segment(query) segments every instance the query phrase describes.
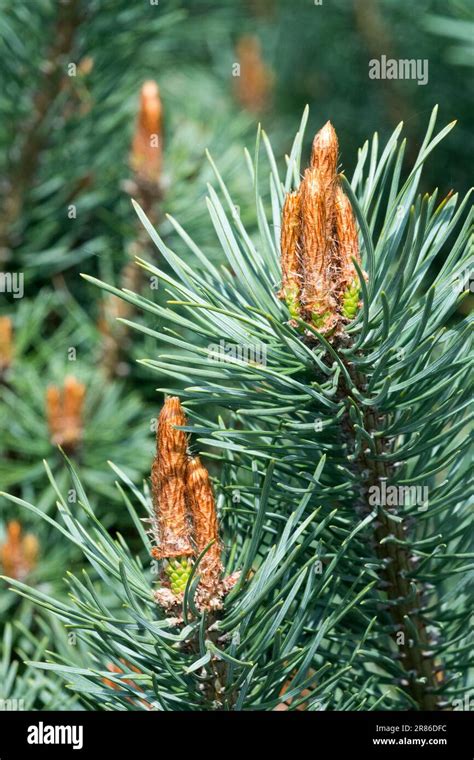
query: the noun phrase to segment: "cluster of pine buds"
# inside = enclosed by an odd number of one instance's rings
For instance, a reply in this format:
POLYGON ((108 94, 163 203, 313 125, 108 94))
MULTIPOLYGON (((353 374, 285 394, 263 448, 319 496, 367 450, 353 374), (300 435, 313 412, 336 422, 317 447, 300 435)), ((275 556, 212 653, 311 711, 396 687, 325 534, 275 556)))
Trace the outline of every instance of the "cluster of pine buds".
POLYGON ((83 433, 83 408, 86 390, 84 385, 72 376, 66 376, 63 389, 53 385, 48 387, 46 393, 46 410, 48 425, 52 443, 63 447, 65 451, 70 452, 74 451, 80 443, 83 433))
POLYGON ((278 297, 286 302, 293 320, 300 319, 315 327, 318 331, 331 337, 339 335, 347 322, 354 318, 359 307, 360 281, 352 259, 360 263, 357 229, 350 202, 340 186, 337 173, 338 149, 338 140, 334 129, 329 121, 316 135, 313 142, 310 166, 306 169, 298 190, 288 193, 285 200, 282 213, 281 248, 282 286, 278 297))
POLYGON ((213 491, 208 472, 198 457, 188 457, 186 433, 176 428, 186 426, 187 420, 178 397, 168 397, 158 419, 156 455, 152 464, 151 481, 154 513, 152 523, 152 534, 156 544, 152 550, 152 558, 162 561, 161 588, 155 592, 156 601, 166 609, 176 609, 181 602, 195 559, 206 549, 197 569, 199 580, 195 598, 197 607, 202 610, 215 610, 222 607, 222 599, 236 581, 235 575, 224 579, 218 522, 213 491))
POLYGON ((6 531, 6 539, 4 543, 0 544, 0 562, 4 575, 18 580, 22 580, 35 568, 39 552, 39 542, 35 535, 29 533, 23 534, 21 525, 18 521, 13 520, 8 523, 6 531))

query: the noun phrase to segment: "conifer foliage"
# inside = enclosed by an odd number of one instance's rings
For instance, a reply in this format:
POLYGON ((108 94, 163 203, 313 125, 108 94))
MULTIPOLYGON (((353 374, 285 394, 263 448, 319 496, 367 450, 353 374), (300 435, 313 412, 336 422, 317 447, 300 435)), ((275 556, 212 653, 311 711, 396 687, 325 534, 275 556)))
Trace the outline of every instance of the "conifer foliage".
POLYGON ((362 147, 351 182, 338 169, 340 157, 335 130, 328 122, 316 136, 308 169, 301 171, 305 113, 285 166, 275 158, 268 136, 259 129, 254 160, 246 153, 249 189, 258 222, 257 236, 246 229, 228 189, 211 158, 220 193, 209 186, 208 211, 226 266, 218 268, 177 221, 170 219, 178 240, 190 250, 186 259, 173 251, 136 203, 137 213, 165 267, 139 257, 137 264, 160 282, 165 301, 86 276, 87 280, 132 305, 136 316, 120 323, 147 336, 155 348, 141 366, 169 380, 158 422, 156 454, 143 489, 113 462, 118 492, 141 546, 133 552, 121 534, 111 535, 98 518, 75 464, 68 462, 70 482, 79 495, 73 509, 51 471, 47 472, 57 497, 57 520, 19 496, 6 497, 45 520, 85 555, 90 571, 67 576, 71 597, 58 600, 16 577, 10 586, 74 630, 81 644, 73 665, 66 644, 35 662, 37 668, 59 674, 87 708, 129 710, 259 710, 448 709, 468 687, 467 637, 469 532, 465 483, 468 471, 470 320, 457 312, 471 261, 472 209, 453 192, 439 202, 436 191, 422 196, 418 191, 424 163, 453 125, 435 134, 436 108, 412 169, 403 177, 404 143, 400 124, 381 151, 377 135, 362 147))

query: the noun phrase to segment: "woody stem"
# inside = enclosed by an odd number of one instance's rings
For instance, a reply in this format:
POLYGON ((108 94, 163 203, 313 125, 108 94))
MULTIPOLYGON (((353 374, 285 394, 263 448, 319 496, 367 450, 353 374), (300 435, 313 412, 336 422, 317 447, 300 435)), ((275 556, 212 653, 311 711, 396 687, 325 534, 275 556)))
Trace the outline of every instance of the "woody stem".
MULTIPOLYGON (((409 545, 409 524, 400 506, 389 507, 378 505, 374 534, 375 551, 382 562, 386 612, 392 623, 392 636, 400 650, 400 660, 406 675, 401 685, 421 710, 439 710, 438 689, 435 664, 426 627, 423 584, 414 576, 414 564, 409 545), (401 644, 398 638, 398 633, 403 633, 401 644), (407 619, 411 627, 407 629, 407 619)), ((379 488, 382 480, 390 481, 394 474, 393 465, 379 458, 384 452, 393 451, 395 441, 375 434, 386 427, 388 421, 385 415, 378 415, 376 409, 367 407, 362 412, 364 429, 372 436, 374 450, 364 449, 355 459, 354 466, 362 484, 360 502, 361 513, 368 514, 374 509, 369 500, 370 489, 375 485, 379 488)), ((363 394, 365 378, 348 365, 348 370, 356 387, 363 394)), ((343 424, 346 440, 353 441, 355 432, 347 414, 343 424)), ((342 392, 347 396, 351 391, 345 387, 342 392)))

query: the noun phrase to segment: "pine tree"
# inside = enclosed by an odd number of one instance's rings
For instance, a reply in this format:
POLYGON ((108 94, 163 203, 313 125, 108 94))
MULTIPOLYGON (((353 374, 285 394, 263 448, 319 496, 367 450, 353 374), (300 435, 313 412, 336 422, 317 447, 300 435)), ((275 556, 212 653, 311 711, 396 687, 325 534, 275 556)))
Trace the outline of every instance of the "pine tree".
MULTIPOLYGON (((236 111, 221 81, 203 68, 202 22, 195 18, 191 25, 179 1, 167 3, 165 7, 132 7, 125 1, 88 4, 81 0, 50 1, 22 8, 10 1, 0 8, 0 41, 4 48, 8 83, 1 95, 0 159, 1 183, 0 261, 9 274, 24 277, 22 298, 2 300, 0 326, 0 485, 49 509, 51 496, 41 459, 45 459, 58 477, 63 464, 56 445, 69 446, 62 433, 51 428, 66 408, 59 399, 65 382, 85 385, 70 453, 80 464, 85 483, 113 501, 116 492, 103 470, 107 458, 119 459, 135 480, 147 471, 140 464, 151 450, 155 406, 146 408, 133 391, 144 376, 133 358, 143 355, 142 343, 131 344, 129 332, 115 322, 115 315, 134 316, 121 300, 98 297, 83 285, 77 273, 87 260, 88 271, 137 291, 136 269, 129 264, 135 254, 145 255, 151 246, 128 201, 132 193, 164 230, 174 231, 159 203, 165 195, 168 211, 179 213, 195 234, 203 227, 204 212, 200 210, 198 186, 190 178, 204 181, 210 173, 203 152, 210 143, 223 155, 230 184, 239 193, 239 178, 232 169, 239 144, 251 120, 236 111), (143 183, 133 155, 140 129, 140 92, 146 81, 156 88, 157 60, 160 64, 161 114, 156 126, 160 163, 149 165, 155 176, 143 183), (105 31, 113 29, 108 45, 103 45, 105 31), (129 63, 133 52, 133 66, 122 68, 116 62, 129 63), (176 64, 176 50, 185 51, 176 64), (224 133, 233 138, 230 145, 223 138, 224 133), (23 34, 26 24, 32 34, 23 34)), ((206 23, 220 27, 230 14, 209 14, 206 23)))
MULTIPOLYGON (((0 486, 51 515, 56 495, 46 475, 50 469, 70 505, 76 504, 77 494, 66 473, 60 445, 81 470, 81 475, 103 526, 123 529, 131 546, 138 544, 125 512, 117 508, 118 493, 106 460, 118 461, 137 483, 149 469, 157 413, 154 393, 149 404, 142 394, 144 372, 133 360, 147 353, 146 342, 131 341, 129 331, 115 322, 114 315, 135 316, 125 303, 87 288, 78 276, 80 268, 137 291, 141 272, 129 264, 135 254, 148 255, 152 245, 128 202, 132 193, 166 234, 173 234, 173 227, 164 217, 162 201, 166 196, 166 210, 178 214, 194 235, 205 228, 205 209, 200 206, 200 186, 211 173, 203 152, 210 145, 222 155, 230 184, 238 195, 241 181, 233 166, 251 119, 236 111, 226 80, 209 69, 204 27, 220 35, 235 16, 233 8, 210 10, 204 17, 178 0, 157 4, 110 0, 89 3, 84 0, 48 0, 20 5, 8 0, 0 7, 0 44, 3 62, 0 101, 0 257, 2 285, 0 312, 0 486), (139 172, 133 161, 143 84, 153 81, 161 96, 163 130, 158 136, 162 160, 149 186, 136 189, 139 172), (23 277, 21 298, 5 292, 4 277, 23 277), (147 206, 144 196, 152 183, 158 189, 147 206)), ((16 602, 2 584, 0 595, 0 659, 5 667, 0 699, 26 698, 25 707, 64 706, 54 675, 35 676, 21 661, 39 656, 48 640, 61 641, 52 623, 29 604, 16 602)), ((26 514, 2 500, 0 507, 0 571, 61 600, 64 588, 60 580, 65 567, 81 570, 81 552, 60 542, 39 515, 26 514), (28 548, 35 544, 35 562, 28 548)), ((70 663, 79 652, 66 643, 70 663)), ((215 255, 219 248, 212 242, 208 250, 215 255)))
POLYGON ((90 567, 89 573, 67 575, 72 599, 59 600, 16 578, 10 584, 18 593, 55 614, 81 640, 80 662, 71 665, 70 648, 61 645, 35 666, 61 675, 86 707, 117 710, 446 709, 469 687, 468 600, 469 543, 466 480, 468 476, 470 321, 456 310, 465 295, 472 254, 472 209, 454 193, 438 203, 437 193, 418 195, 424 162, 453 125, 434 135, 436 108, 412 170, 402 179, 405 146, 399 125, 380 153, 377 134, 362 147, 351 183, 338 170, 337 136, 329 123, 315 137, 309 167, 300 168, 306 112, 281 177, 267 134, 259 130, 254 161, 245 155, 259 228, 258 237, 250 236, 212 159, 222 199, 210 185, 207 209, 228 266, 218 268, 175 220, 170 221, 191 256, 185 260, 165 243, 139 206, 135 208, 167 268, 139 258, 138 264, 159 281, 168 303, 85 277, 135 308, 137 317, 120 321, 166 350, 141 364, 159 374, 166 398, 159 422, 151 482, 141 489, 114 463, 118 491, 143 546, 136 552, 120 534, 113 538, 98 518, 74 465, 69 461, 70 482, 80 498, 73 507, 49 470, 59 509, 57 521, 19 496, 6 497, 44 519, 82 552, 90 567), (262 174, 269 172, 269 205, 261 194, 262 174))

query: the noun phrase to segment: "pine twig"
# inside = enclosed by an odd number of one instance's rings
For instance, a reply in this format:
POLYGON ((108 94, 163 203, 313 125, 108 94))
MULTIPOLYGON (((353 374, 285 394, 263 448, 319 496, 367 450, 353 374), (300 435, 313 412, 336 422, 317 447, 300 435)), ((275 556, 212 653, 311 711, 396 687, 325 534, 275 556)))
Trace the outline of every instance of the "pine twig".
POLYGON ((33 106, 29 121, 23 126, 23 139, 19 157, 15 164, 9 170, 0 216, 0 251, 4 251, 4 256, 9 258, 9 249, 14 245, 13 232, 14 227, 21 214, 27 192, 35 176, 42 151, 47 143, 48 137, 46 128, 49 115, 61 90, 64 74, 64 57, 72 50, 78 27, 81 21, 80 0, 63 0, 59 4, 56 21, 52 33, 53 42, 46 57, 43 67, 43 75, 33 100, 33 106))

